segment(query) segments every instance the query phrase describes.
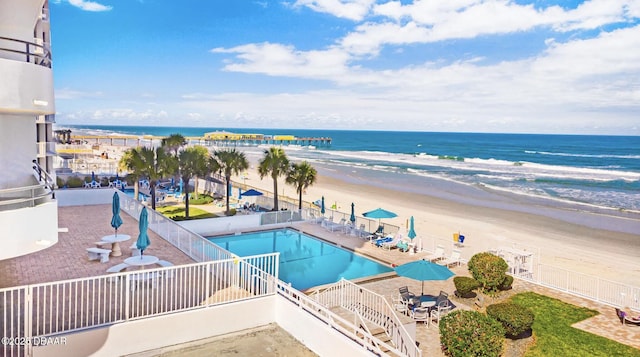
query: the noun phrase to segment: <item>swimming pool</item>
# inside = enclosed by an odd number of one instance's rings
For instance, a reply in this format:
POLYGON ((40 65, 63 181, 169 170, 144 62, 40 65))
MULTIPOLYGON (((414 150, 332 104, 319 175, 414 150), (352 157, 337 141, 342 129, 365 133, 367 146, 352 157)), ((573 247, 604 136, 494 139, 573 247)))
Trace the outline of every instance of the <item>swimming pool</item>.
POLYGON ((280 252, 279 275, 280 280, 289 283, 298 290, 302 290, 321 285, 335 283, 342 278, 353 279, 371 276, 391 272, 391 268, 353 253, 347 250, 314 238, 292 229, 275 230, 249 233, 237 235, 207 238, 213 243, 239 256, 249 256, 276 252, 280 252))

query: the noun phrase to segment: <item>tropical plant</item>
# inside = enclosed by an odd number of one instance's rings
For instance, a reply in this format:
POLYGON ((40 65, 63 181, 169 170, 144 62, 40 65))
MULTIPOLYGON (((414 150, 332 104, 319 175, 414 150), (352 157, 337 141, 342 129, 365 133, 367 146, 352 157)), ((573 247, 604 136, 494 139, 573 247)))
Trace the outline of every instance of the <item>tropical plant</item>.
POLYGON ((476 311, 466 311, 461 310, 452 312, 444 316, 439 322, 440 340, 446 355, 455 357, 482 356, 500 356, 503 350, 505 330, 499 322, 486 315, 476 311))
POLYGON ((158 180, 162 178, 175 173, 178 168, 177 158, 170 155, 161 147, 156 149, 144 147, 140 147, 132 150, 133 160, 138 166, 136 167, 141 178, 142 177, 147 177, 150 184, 150 190, 152 202, 152 209, 156 209, 156 200, 155 189, 158 180))
POLYGON ((210 163, 210 168, 217 166, 224 176, 226 184, 226 214, 230 215, 230 201, 229 203, 231 177, 233 174, 237 175, 242 171, 246 170, 249 166, 249 164, 244 153, 236 150, 237 149, 229 149, 225 150, 219 150, 214 153, 214 156, 216 163, 210 163))
POLYGON ((139 181, 143 176, 143 171, 144 169, 142 160, 140 158, 139 148, 132 148, 124 152, 119 162, 119 169, 127 172, 127 180, 133 179, 134 193, 134 197, 137 201, 139 198, 139 181))
POLYGON ((506 303, 501 303, 489 305, 486 310, 487 314, 495 319, 502 324, 505 330, 507 337, 515 338, 530 330, 534 322, 534 314, 529 308, 510 302, 504 302, 506 303))
POLYGON ((194 147, 189 147, 181 151, 178 155, 178 164, 180 175, 184 183, 185 201, 185 217, 189 219, 189 182, 192 177, 195 177, 197 183, 197 176, 206 175, 207 171, 207 164, 209 157, 209 153, 206 147, 200 146, 192 146, 194 147))
POLYGON ((290 167, 286 179, 286 183, 293 185, 296 189, 299 196, 299 209, 302 209, 302 197, 304 190, 315 183, 317 179, 317 173, 316 169, 311 166, 307 161, 303 161, 299 164, 293 163, 290 167))
POLYGON ((508 270, 508 266, 506 262, 503 258, 487 252, 481 252, 472 256, 468 263, 469 270, 472 275, 481 285, 485 292, 495 292, 504 281, 506 276, 506 271, 508 270))
POLYGON ((276 147, 272 147, 267 150, 265 150, 263 159, 259 161, 258 171, 261 178, 269 175, 272 177, 274 184, 274 206, 273 210, 278 211, 278 177, 287 174, 289 166, 289 161, 283 149, 276 147))
POLYGON ((167 150, 168 152, 173 153, 174 156, 178 156, 178 151, 188 143, 185 138, 182 134, 174 133, 167 137, 163 138, 161 142, 161 146, 167 150))

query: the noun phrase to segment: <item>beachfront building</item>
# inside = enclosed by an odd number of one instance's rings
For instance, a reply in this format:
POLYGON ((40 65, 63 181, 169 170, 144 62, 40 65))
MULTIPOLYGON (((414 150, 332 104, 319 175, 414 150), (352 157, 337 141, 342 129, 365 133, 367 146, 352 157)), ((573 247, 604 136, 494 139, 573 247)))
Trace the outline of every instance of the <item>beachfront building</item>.
POLYGON ((55 182, 53 171, 53 158, 55 154, 52 127, 55 112, 50 41, 49 6, 47 0, 3 0, 0 5, 0 89, 0 166, 4 169, 0 178, 0 239, 3 248, 0 252, 0 259, 22 255, 43 249, 57 242, 57 206, 52 189, 55 182))

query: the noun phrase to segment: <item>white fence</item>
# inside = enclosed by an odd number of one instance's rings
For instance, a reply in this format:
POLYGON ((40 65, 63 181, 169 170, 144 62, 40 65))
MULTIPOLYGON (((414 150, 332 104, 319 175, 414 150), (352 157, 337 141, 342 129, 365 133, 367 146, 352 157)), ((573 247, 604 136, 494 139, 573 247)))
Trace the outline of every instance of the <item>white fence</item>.
POLYGON ((277 274, 279 253, 243 258, 236 258, 172 267, 151 269, 101 276, 1 289, 0 294, 3 337, 10 337, 3 341, 2 356, 18 356, 31 355, 32 345, 24 341, 34 341, 68 332, 166 314, 203 308, 228 302, 275 294, 276 288, 273 273, 277 274))
POLYGON ((383 348, 397 355, 414 357, 421 356, 421 352, 395 312, 384 297, 342 278, 340 281, 322 292, 316 292, 312 297, 320 304, 328 308, 337 307, 341 307, 353 312, 356 316, 361 318, 383 328, 388 336, 390 336, 395 346, 391 346, 376 339, 377 348, 383 348))

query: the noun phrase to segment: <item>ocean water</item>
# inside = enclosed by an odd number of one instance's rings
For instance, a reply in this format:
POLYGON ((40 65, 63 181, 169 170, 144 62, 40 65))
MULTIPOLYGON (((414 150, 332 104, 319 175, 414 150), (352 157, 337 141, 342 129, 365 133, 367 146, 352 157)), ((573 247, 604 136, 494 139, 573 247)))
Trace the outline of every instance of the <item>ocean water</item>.
MULTIPOLYGON (((305 159, 317 166, 323 175, 334 175, 355 183, 364 183, 411 192, 427 194, 460 202, 515 210, 544 212, 545 206, 568 210, 596 212, 602 214, 636 218, 640 211, 640 136, 605 136, 412 132, 320 130, 251 129, 153 127, 69 126, 73 131, 107 134, 116 133, 164 136, 178 132, 185 136, 201 136, 206 132, 221 130, 239 133, 260 133, 269 135, 288 134, 300 137, 332 137, 331 146, 286 146, 287 154, 294 160, 305 159)), ((249 154, 259 155, 264 148, 246 148, 249 154)), ((628 230, 640 233, 640 228, 635 221, 628 230)))

